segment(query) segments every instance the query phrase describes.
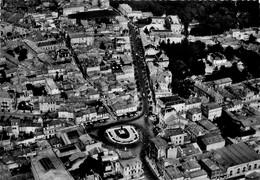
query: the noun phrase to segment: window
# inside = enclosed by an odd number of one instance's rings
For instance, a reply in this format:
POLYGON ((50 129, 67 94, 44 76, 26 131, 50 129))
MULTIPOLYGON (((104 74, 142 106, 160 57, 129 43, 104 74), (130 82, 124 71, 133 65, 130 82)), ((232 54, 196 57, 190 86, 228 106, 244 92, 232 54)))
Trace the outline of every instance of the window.
POLYGON ((247 171, 246 170, 246 167, 243 167, 242 173, 243 172, 247 171))
POLYGON ((233 174, 233 170, 230 171, 230 176, 234 175, 233 174))
POLYGON ((249 165, 248 168, 248 170, 251 170, 251 165, 249 165))
POLYGON ((254 164, 254 169, 257 169, 257 164, 254 164))
POLYGON ((237 169, 237 174, 241 173, 240 172, 240 168, 237 169))

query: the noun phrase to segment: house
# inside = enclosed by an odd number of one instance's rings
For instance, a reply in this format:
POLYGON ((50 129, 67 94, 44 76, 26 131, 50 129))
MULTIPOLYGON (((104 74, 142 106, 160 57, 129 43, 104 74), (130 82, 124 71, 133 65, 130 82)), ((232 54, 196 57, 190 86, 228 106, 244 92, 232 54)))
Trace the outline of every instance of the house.
POLYGON ((166 157, 166 150, 168 145, 166 141, 160 137, 153 137, 155 138, 150 139, 148 156, 153 159, 158 160, 163 157, 166 157))
POLYGON ((208 119, 212 120, 212 121, 216 118, 220 117, 222 114, 222 108, 219 104, 215 103, 205 103, 207 104, 202 104, 201 108, 202 110, 202 114, 208 119))
POLYGON ((152 24, 160 24, 165 25, 165 19, 167 18, 158 16, 154 16, 150 18, 152 19, 151 25, 152 24))
POLYGON ((201 109, 197 108, 192 109, 188 110, 186 114, 186 118, 192 121, 198 121, 202 119, 202 114, 201 109))
POLYGON ((11 95, 13 94, 11 94, 6 91, 2 91, 4 90, 0 91, 0 100, 1 110, 4 111, 10 111, 14 109, 14 97, 11 95))
POLYGON ((165 167, 163 172, 161 173, 164 174, 164 179, 167 180, 184 180, 184 174, 175 166, 169 166, 165 167))
POLYGON ((39 110, 42 112, 55 111, 59 109, 62 104, 64 104, 64 100, 58 96, 52 95, 53 96, 39 97, 39 110))
POLYGON ((137 110, 137 104, 129 102, 123 101, 118 101, 116 102, 112 105, 117 115, 120 116, 127 113, 136 112, 137 110))
POLYGON ((221 103, 224 101, 224 97, 219 93, 215 91, 215 90, 210 87, 209 87, 205 84, 199 81, 196 81, 194 85, 194 92, 198 94, 200 96, 204 96, 209 100, 207 101, 221 103))
POLYGON ((203 119, 198 121, 197 120, 197 124, 204 128, 206 130, 211 133, 216 133, 216 134, 220 133, 220 129, 216 126, 218 125, 213 124, 210 120, 206 119, 203 119))
POLYGON ((183 157, 181 158, 185 157, 189 158, 194 157, 202 153, 202 152, 197 143, 192 143, 188 144, 182 145, 177 148, 178 152, 177 154, 179 155, 177 156, 178 158, 183 157))
POLYGON ((184 139, 186 135, 186 133, 182 130, 184 129, 178 128, 176 129, 168 129, 162 130, 164 131, 160 133, 159 136, 163 137, 163 138, 168 140, 169 141, 168 144, 180 145, 184 144, 184 139))
POLYGON ((223 88, 232 84, 232 79, 230 78, 221 78, 223 79, 219 79, 214 81, 213 82, 215 88, 219 88, 219 87, 223 88))
POLYGON ((43 127, 43 132, 46 138, 48 139, 56 136, 58 132, 62 129, 66 127, 66 125, 65 121, 59 120, 52 120, 44 122, 43 127))
POLYGON ((224 147, 225 145, 225 141, 221 135, 219 134, 209 133, 211 134, 207 134, 202 136, 198 138, 198 143, 200 146, 202 150, 204 150, 208 151, 224 147))
POLYGON ((210 179, 218 179, 222 177, 224 173, 223 172, 219 166, 214 162, 208 158, 204 158, 206 159, 202 159, 200 162, 201 166, 207 173, 210 179))
POLYGON ((215 53, 211 53, 207 56, 207 60, 213 64, 215 66, 219 66, 223 65, 227 63, 227 59, 226 58, 223 54, 217 52, 215 53))
POLYGON ((184 111, 185 109, 185 102, 182 98, 177 95, 171 95, 173 96, 162 97, 158 98, 157 101, 157 106, 156 108, 158 113, 166 110, 167 109, 171 108, 175 110, 176 112, 180 112, 180 113, 184 111))
POLYGON ((208 133, 204 128, 195 123, 191 123, 187 125, 185 129, 188 134, 190 135, 191 139, 196 141, 198 137, 202 136, 208 133))
POLYGON ((166 27, 172 31, 173 33, 177 34, 181 34, 184 28, 184 25, 182 25, 180 20, 178 16, 176 15, 169 15, 168 17, 167 15, 166 22, 166 27))
POLYGON ((188 160, 182 163, 182 168, 184 172, 192 172, 197 171, 201 169, 201 167, 197 161, 192 159, 190 160, 188 160))
POLYGON ((82 44, 90 46, 94 44, 94 36, 92 34, 80 33, 76 33, 72 34, 69 34, 69 36, 70 42, 72 46, 80 44, 82 44))
POLYGON ((143 173, 142 164, 141 160, 137 157, 136 156, 131 150, 127 150, 127 149, 125 150, 119 150, 117 151, 119 155, 119 162, 121 166, 121 174, 123 175, 124 179, 135 179, 140 178, 140 177, 143 173))

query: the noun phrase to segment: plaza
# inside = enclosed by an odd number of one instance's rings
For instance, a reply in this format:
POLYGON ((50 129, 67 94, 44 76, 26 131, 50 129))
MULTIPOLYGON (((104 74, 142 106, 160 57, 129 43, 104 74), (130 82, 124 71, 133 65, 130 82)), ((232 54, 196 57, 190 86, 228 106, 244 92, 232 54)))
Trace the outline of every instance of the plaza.
POLYGON ((109 139, 111 141, 114 143, 121 144, 131 144, 137 142, 140 138, 140 136, 138 132, 134 126, 129 125, 125 125, 123 126, 119 126, 107 129, 105 132, 106 135, 109 139))

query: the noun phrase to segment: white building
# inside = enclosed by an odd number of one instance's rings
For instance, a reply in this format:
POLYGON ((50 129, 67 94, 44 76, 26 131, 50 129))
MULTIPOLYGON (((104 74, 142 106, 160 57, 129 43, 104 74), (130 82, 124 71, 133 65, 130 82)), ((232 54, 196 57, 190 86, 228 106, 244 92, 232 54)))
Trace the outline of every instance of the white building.
POLYGON ((83 44, 88 45, 90 45, 88 46, 93 45, 94 41, 94 36, 90 34, 81 33, 79 34, 70 34, 69 36, 70 38, 70 42, 72 46, 74 45, 83 44))
POLYGON ((45 83, 46 81, 46 86, 45 86, 47 93, 51 95, 57 94, 61 93, 60 92, 56 84, 52 78, 46 78, 45 83))
POLYGON ((127 4, 119 4, 118 10, 125 16, 126 16, 130 13, 132 12, 132 8, 127 4))
POLYGON ((63 15, 68 16, 66 15, 73 14, 74 14, 78 12, 83 12, 85 11, 85 7, 83 5, 79 5, 72 4, 65 6, 63 9, 63 15))

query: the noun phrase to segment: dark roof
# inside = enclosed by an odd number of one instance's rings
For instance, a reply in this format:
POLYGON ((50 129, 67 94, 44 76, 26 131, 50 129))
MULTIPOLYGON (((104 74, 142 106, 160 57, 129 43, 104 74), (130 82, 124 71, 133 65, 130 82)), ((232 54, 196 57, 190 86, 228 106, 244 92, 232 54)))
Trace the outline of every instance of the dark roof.
POLYGON ((221 156, 216 156, 215 154, 215 158, 220 164, 222 161, 222 165, 225 166, 234 166, 254 161, 260 159, 260 155, 258 154, 252 149, 243 142, 241 143, 229 145, 227 146, 216 150, 216 153, 221 156))
POLYGON ((93 11, 83 12, 79 12, 75 14, 72 14, 68 15, 68 18, 71 19, 91 19, 98 18, 115 16, 119 15, 116 11, 112 10, 99 10, 97 11, 93 11))
POLYGON ((216 143, 223 142, 225 141, 221 135, 212 133, 208 133, 210 134, 207 134, 203 136, 200 137, 202 141, 205 145, 208 145, 216 143))
POLYGON ((46 46, 53 45, 57 44, 57 41, 55 40, 50 40, 52 41, 47 41, 38 43, 38 47, 46 46))
POLYGON ((180 103, 184 103, 184 100, 182 99, 177 95, 172 95, 174 96, 170 96, 158 98, 167 106, 168 106, 180 103))
POLYGON ((151 142, 153 142, 155 146, 159 149, 160 148, 166 148, 167 146, 167 142, 163 139, 159 137, 155 137, 151 139, 151 142))

